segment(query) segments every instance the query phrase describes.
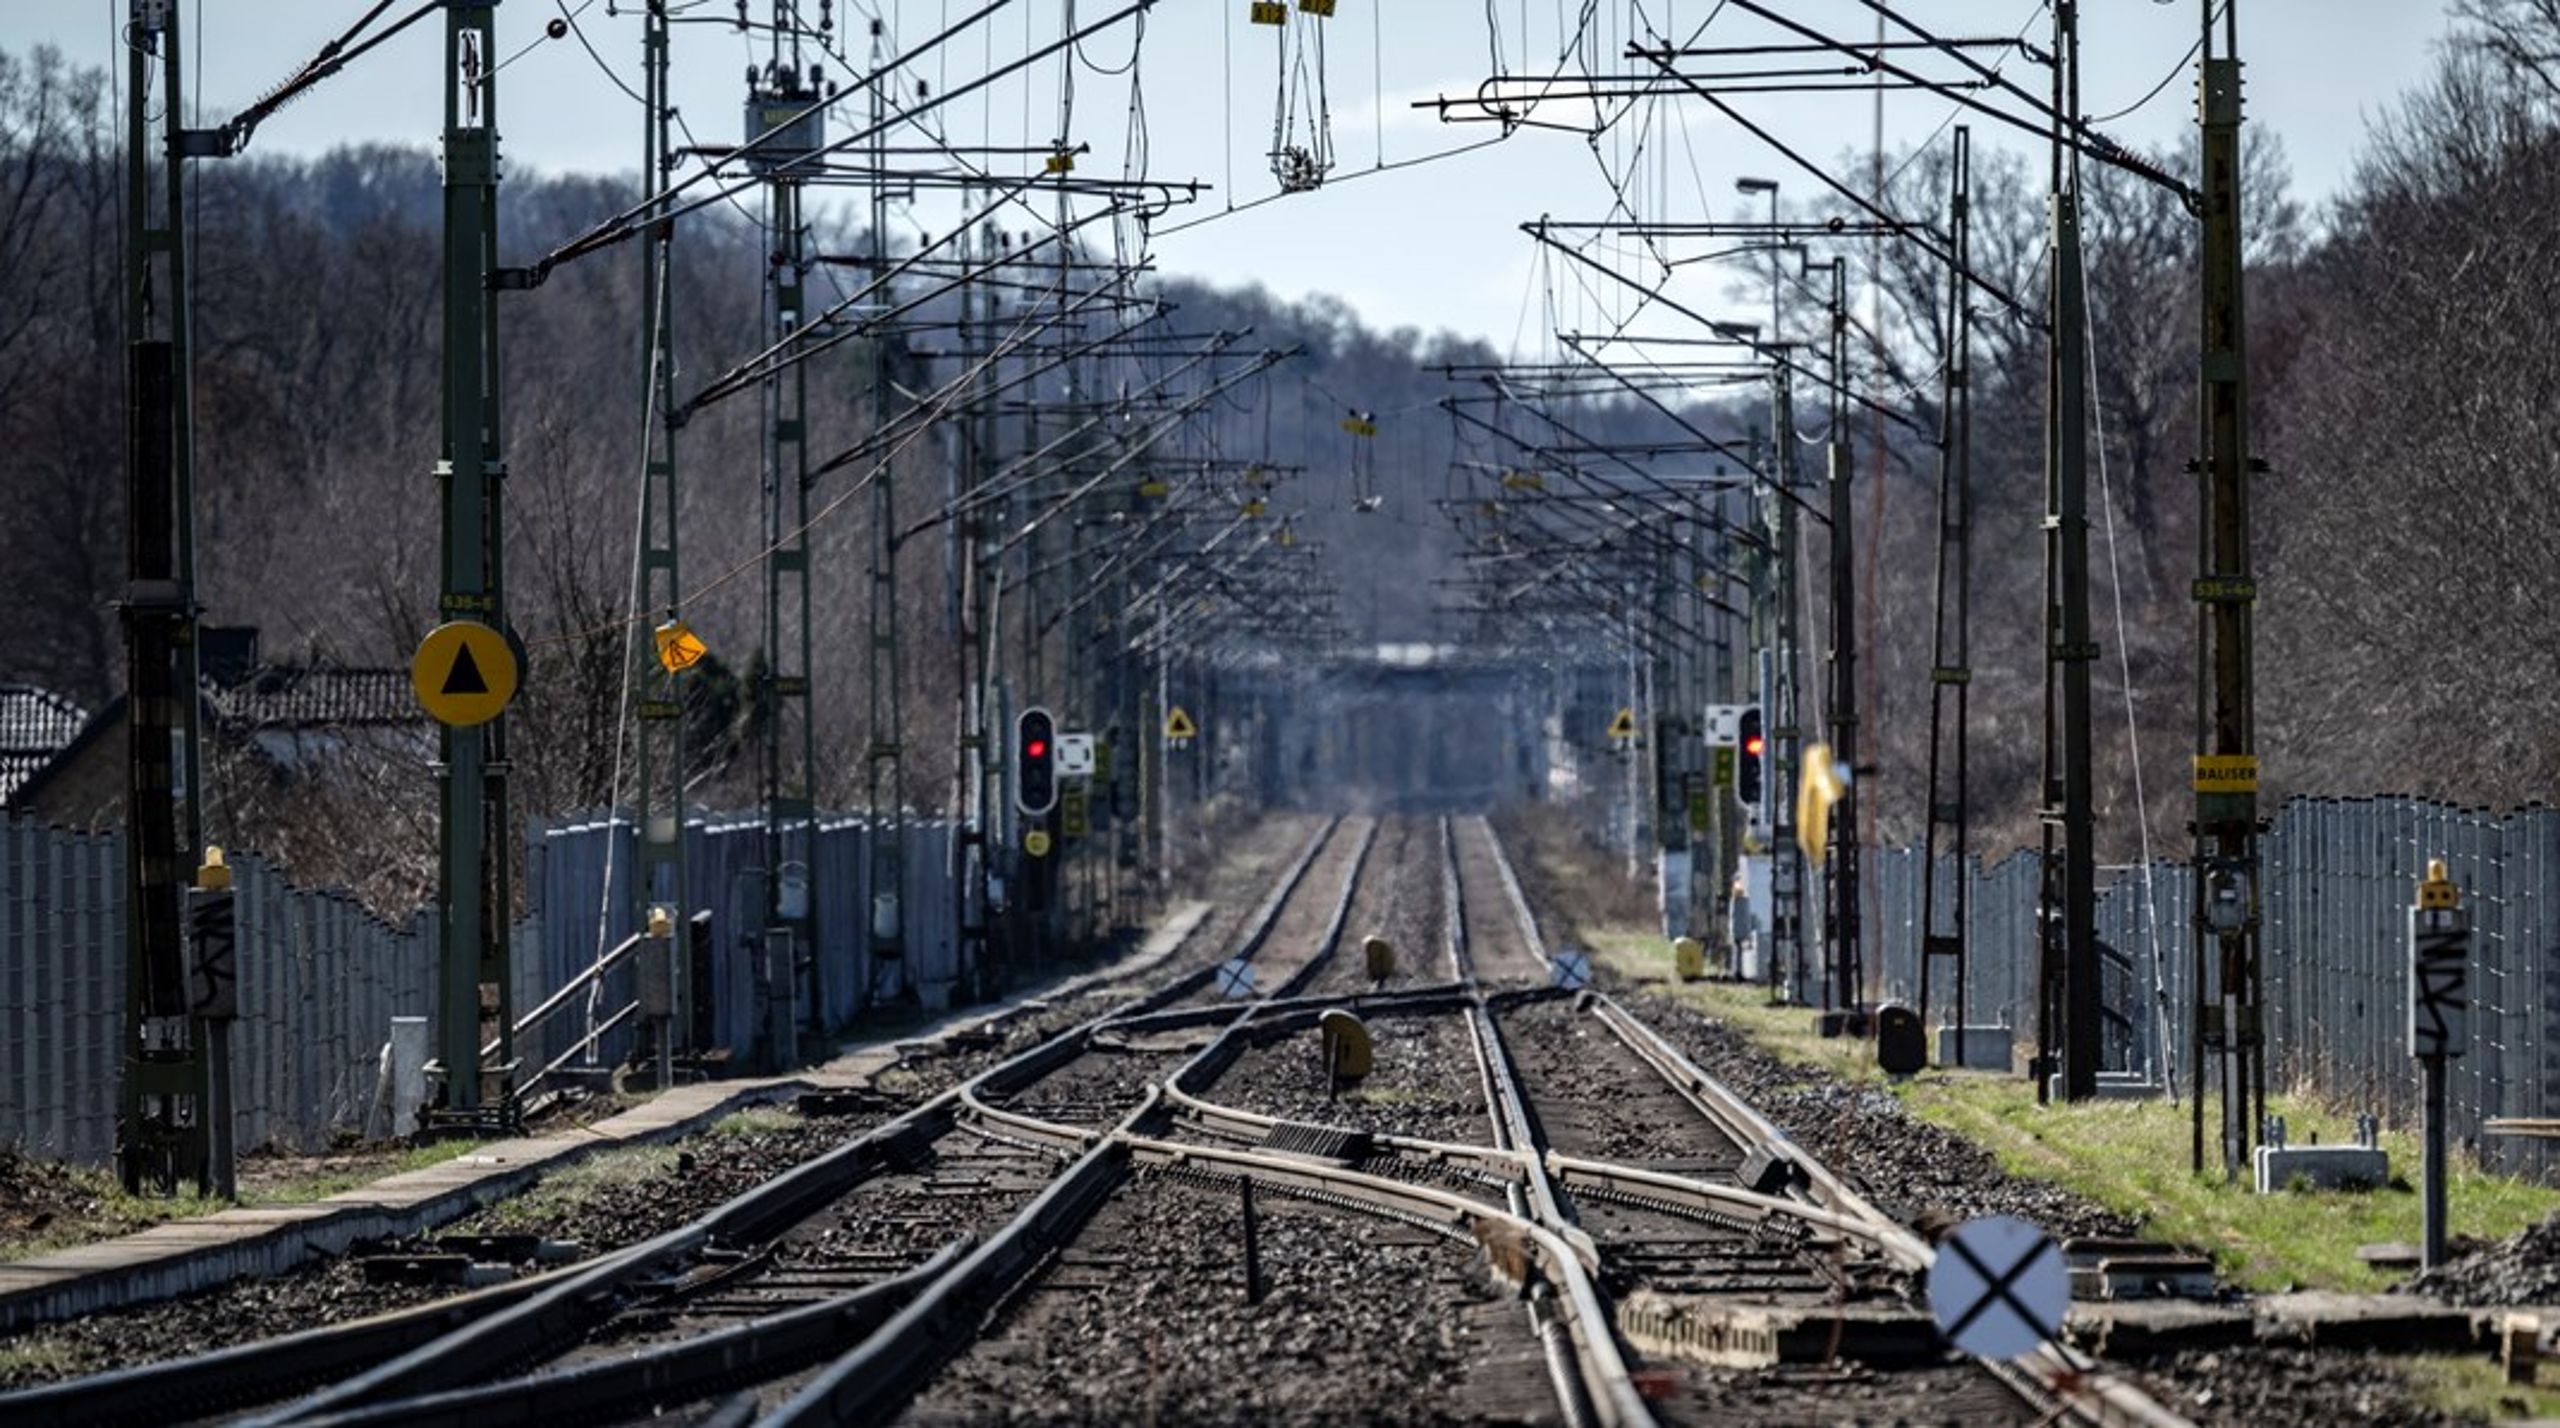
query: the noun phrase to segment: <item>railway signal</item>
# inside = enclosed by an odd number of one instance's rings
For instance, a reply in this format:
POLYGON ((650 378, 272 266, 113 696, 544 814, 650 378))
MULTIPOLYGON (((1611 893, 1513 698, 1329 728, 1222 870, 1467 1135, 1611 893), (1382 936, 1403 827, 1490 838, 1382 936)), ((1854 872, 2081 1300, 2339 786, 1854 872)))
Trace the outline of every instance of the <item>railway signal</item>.
POLYGON ((1045 708, 1031 707, 1019 714, 1015 741, 1016 799, 1018 810, 1027 815, 1045 815, 1055 806, 1058 797, 1057 740, 1053 716, 1045 708))
POLYGON ((1736 751, 1736 795, 1746 808, 1757 808, 1763 799, 1765 759, 1767 743, 1761 706, 1751 705, 1740 710, 1736 751))

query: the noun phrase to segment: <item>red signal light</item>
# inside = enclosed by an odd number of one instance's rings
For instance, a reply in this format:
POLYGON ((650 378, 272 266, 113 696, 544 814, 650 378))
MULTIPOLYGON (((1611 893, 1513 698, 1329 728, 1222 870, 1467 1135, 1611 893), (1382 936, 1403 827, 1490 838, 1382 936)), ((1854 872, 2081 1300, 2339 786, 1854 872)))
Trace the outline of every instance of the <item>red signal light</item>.
POLYGON ((1048 750, 1048 745, 1047 741, 1035 738, 1027 743, 1025 750, 1026 756, 1033 759, 1045 757, 1048 750))

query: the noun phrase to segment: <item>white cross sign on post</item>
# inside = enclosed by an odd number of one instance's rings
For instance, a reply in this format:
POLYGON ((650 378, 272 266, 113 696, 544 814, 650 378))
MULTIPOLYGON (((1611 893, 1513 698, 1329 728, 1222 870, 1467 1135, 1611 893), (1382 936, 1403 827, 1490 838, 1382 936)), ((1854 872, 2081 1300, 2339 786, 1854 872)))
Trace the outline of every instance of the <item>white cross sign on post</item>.
POLYGON ((1966 1223, 1940 1242, 1928 1279, 1928 1298, 1937 1327, 1959 1350, 1985 1358, 2008 1359, 2030 1352, 2059 1332, 2070 1299, 2069 1272, 2057 1243, 2037 1226, 2009 1216, 1991 1216, 1966 1223))

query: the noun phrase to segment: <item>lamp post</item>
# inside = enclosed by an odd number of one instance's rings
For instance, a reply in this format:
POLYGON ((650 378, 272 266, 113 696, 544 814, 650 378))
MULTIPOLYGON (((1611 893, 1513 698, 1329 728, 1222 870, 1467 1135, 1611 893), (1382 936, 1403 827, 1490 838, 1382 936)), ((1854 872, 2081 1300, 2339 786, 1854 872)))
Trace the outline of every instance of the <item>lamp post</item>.
MULTIPOLYGON (((1772 241, 1776 241, 1776 231, 1779 221, 1779 182, 1770 179, 1746 176, 1736 179, 1736 191, 1747 196, 1766 194, 1769 200, 1772 241)), ((1769 332, 1772 343, 1783 343, 1781 304, 1782 281, 1781 270, 1782 254, 1773 248, 1771 282, 1772 316, 1769 332)))

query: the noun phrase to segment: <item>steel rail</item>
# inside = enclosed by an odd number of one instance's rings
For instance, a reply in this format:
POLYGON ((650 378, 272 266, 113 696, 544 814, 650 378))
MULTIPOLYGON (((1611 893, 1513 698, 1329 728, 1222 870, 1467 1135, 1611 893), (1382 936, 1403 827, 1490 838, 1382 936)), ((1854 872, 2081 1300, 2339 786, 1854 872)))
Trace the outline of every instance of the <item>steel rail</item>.
POLYGON ((569 1368, 447 1392, 367 1406, 310 1420, 314 1428, 554 1428, 568 1424, 616 1423, 647 1417, 664 1404, 696 1401, 727 1389, 749 1387, 823 1360, 847 1340, 869 1333, 924 1287, 946 1273, 972 1245, 966 1238, 947 1246, 914 1268, 840 1295, 627 1356, 592 1361, 569 1368))
MULTIPOLYGON (((1657 1032, 1605 994, 1593 992, 1590 1003, 1606 1025, 1670 1082, 1675 1089, 1744 1144, 1785 1154, 1806 1178, 1805 1193, 1830 1213, 1871 1225, 1875 1242, 1894 1262, 1924 1277, 1935 1261, 1935 1248, 1861 1196, 1736 1093, 1690 1061, 1657 1032)), ((2168 1428, 2188 1422, 2129 1380, 2106 1371, 2097 1359, 2050 1339, 2033 1352, 2010 1362, 1977 1357, 1975 1361, 2031 1402, 2050 1403, 2080 1422, 2141 1428, 2168 1428)))
MULTIPOLYGON (((1739 1146, 1786 1157, 1803 1179, 1801 1193, 1813 1202, 1811 1209, 1784 1210, 1801 1222, 1829 1227, 1871 1244, 1894 1263, 1924 1278, 1934 1260, 1934 1249, 1913 1232, 1878 1209, 1732 1089, 1691 1062, 1661 1034, 1604 993, 1593 990, 1581 994, 1605 1026, 1739 1146)), ((2050 1340, 2032 1354, 2010 1362, 1976 1358, 1976 1362, 2027 1401, 2055 1407, 2086 1423, 2164 1428, 2186 1422, 2128 1380, 2103 1372, 2096 1360, 2050 1340)), ((1682 1195, 1703 1206, 1780 1211, 1787 1199, 1731 1193, 1681 1178, 1575 1161, 1549 1153, 1540 1166, 1563 1175, 1578 1167, 1586 1176, 1662 1195, 1682 1195)), ((1488 839, 1503 886, 1533 948, 1541 945, 1533 916, 1498 837, 1488 839)))
MULTIPOLYGON (((1292 1027, 1314 1020, 1324 1010, 1347 1000, 1341 998, 1297 999, 1285 995, 1301 985, 1334 954, 1376 838, 1377 826, 1374 820, 1362 833, 1347 875, 1336 895, 1315 955, 1280 987, 1277 1000, 1252 1002, 1241 1009, 1223 1005, 1111 1018, 1083 1030, 1083 1035, 1022 1082, 1023 1086, 1088 1050, 1113 1048, 1102 1035, 1169 1025, 1178 1028, 1226 1022, 1228 1031, 1267 1008, 1282 1009, 1276 1024, 1292 1027)), ((961 1089, 964 1113, 976 1123, 999 1126, 1041 1144, 1085 1152, 1107 1137, 1106 1131, 1091 1127, 1071 1126, 984 1102, 980 1091, 1007 1093, 1021 1086, 981 1081, 961 1089)), ((1265 900, 1258 910, 1236 960, 1250 961, 1264 945, 1288 897, 1265 900)), ((1301 888, 1314 859, 1342 820, 1334 820, 1324 838, 1314 843, 1286 883, 1290 896, 1301 888)))
MULTIPOLYGON (((1327 1009, 1340 1008, 1371 1011, 1381 1015, 1409 1015, 1435 1010, 1452 1010, 1465 1003, 1466 989, 1457 983, 1435 983, 1383 993, 1353 992, 1275 999, 1251 1004, 1261 1009, 1266 1022, 1303 1013, 1313 1015, 1327 1009)), ((1238 1013, 1237 1005, 1218 1004, 1123 1014, 1096 1029, 1097 1045, 1111 1045, 1105 1038, 1223 1025, 1238 1013)))
MULTIPOLYGON (((1383 1211, 1407 1222, 1492 1246, 1496 1238, 1479 1231, 1498 1229, 1535 1251, 1537 1279, 1563 1300, 1563 1314, 1542 1313, 1541 1328, 1558 1323, 1571 1341, 1577 1391, 1567 1397, 1567 1409, 1586 1408, 1574 1416, 1614 1428, 1653 1423, 1612 1334, 1599 1294, 1574 1247, 1562 1235, 1528 1217, 1456 1193, 1326 1165, 1248 1151, 1163 1141, 1124 1131, 1116 1138, 1139 1160, 1178 1171, 1206 1166, 1230 1167, 1234 1174, 1281 1193, 1295 1192, 1345 1209, 1383 1211)), ((1505 1267, 1503 1254, 1488 1253, 1495 1269, 1529 1289, 1526 1265, 1505 1267)))
MULTIPOLYGON (((1238 1052, 1237 1040, 1260 1008, 1233 1013, 1217 1036, 1164 1082, 1149 1085, 1141 1104, 1104 1133, 986 1105, 975 1093, 1000 1079, 985 1075, 963 1090, 962 1099, 971 1118, 1029 1136, 1041 1144, 1072 1147, 1081 1152, 1072 1165, 1016 1217, 918 1295, 892 1320, 846 1353, 761 1422, 785 1428, 886 1418, 911 1399, 943 1362, 975 1337, 987 1308, 1010 1294, 1077 1233, 1129 1173, 1132 1138, 1169 1120, 1166 1089, 1207 1068, 1222 1070, 1238 1052)), ((1318 853, 1340 832, 1341 818, 1325 827, 1253 915, 1237 953, 1248 960, 1265 945, 1281 910, 1300 889, 1318 853)), ((1376 828, 1372 825, 1358 847, 1333 918, 1337 935, 1376 828)), ((1063 1055, 1048 1047, 1043 1072, 1082 1052, 1095 1027, 1073 1032, 1063 1055)), ((1031 1069, 1028 1056, 1009 1064, 1031 1069)), ((1023 1085, 1039 1079, 1036 1073, 1021 1076, 1023 1085)))
MULTIPOLYGON (((947 1304, 998 1273, 1041 1224, 1079 1225, 1109 1181, 1086 1134, 988 1107, 980 1097, 1026 1087, 1082 1053, 1093 1030, 1122 1012, 1115 1009, 1058 1033, 977 1075, 864 1139, 900 1153, 873 1157, 850 1182, 826 1176, 835 1193, 795 1197, 796 1215, 767 1210, 753 1222, 760 1230, 801 1220, 810 1202, 823 1207, 962 1121, 998 1124, 1050 1146, 1066 1143, 1087 1153, 1050 1183, 1011 1224, 964 1256, 947 1258, 940 1272, 918 1279, 902 1278, 894 1300, 874 1293, 875 1286, 737 1326, 747 1334, 732 1346, 761 1351, 763 1362, 797 1366, 810 1324, 845 1324, 849 1316, 875 1321, 901 1302, 909 1309, 947 1304)), ((378 1409, 390 1422, 418 1412, 433 1421, 453 1382, 544 1357, 582 1339, 618 1309, 608 1292, 708 1242, 695 1226, 665 1238, 665 1254, 641 1255, 587 1277, 591 1282, 562 1284, 536 1303, 451 1335, 299 1405, 275 1422, 328 1422, 344 1405, 393 1398, 378 1409)), ((741 1371, 733 1355, 681 1355, 682 1346, 650 1359, 662 1394, 700 1374, 704 1393, 722 1386, 741 1371)), ((1246 942, 1257 945, 1341 822, 1336 818, 1319 830, 1283 875, 1280 888, 1258 908, 1246 942)), ((921 1341, 903 1309, 879 1328, 880 1353, 921 1341)), ((1188 993, 1201 979, 1195 972, 1175 979, 1137 1004, 1143 1010, 1188 993)), ((832 1155, 759 1188, 806 1178, 832 1155)), ((1133 1118, 1155 1105, 1152 1093, 1133 1118)))
MULTIPOLYGON (((540 1321, 545 1335, 559 1334, 600 1300, 715 1239, 755 1239, 800 1220, 907 1154, 912 1144, 948 1132, 967 1085, 953 1088, 807 1163, 746 1192, 689 1225, 587 1262, 407 1309, 177 1359, 158 1361, 0 1395, 0 1420, 39 1428, 161 1424, 190 1417, 253 1408, 315 1387, 322 1391, 258 1422, 301 1421, 301 1415, 343 1411, 384 1392, 439 1392, 451 1387, 445 1371, 431 1366, 448 1352, 479 1365, 504 1362, 540 1340, 511 1341, 505 1336, 540 1321), (493 1323, 503 1327, 493 1343, 485 1327, 493 1323), (361 1380, 367 1387, 351 1395, 342 1392, 361 1380)), ((1114 1017, 1145 1014, 1194 991, 1214 974, 1214 966, 1182 973, 1130 1006, 1118 1007, 981 1074, 976 1080, 1007 1074, 1056 1045, 1114 1017)), ((1310 837, 1259 914, 1265 921, 1304 874, 1336 825, 1334 819, 1310 837)))
POLYGON ((960 1097, 956 1087, 820 1159, 777 1178, 704 1217, 600 1262, 499 1313, 487 1316, 322 1391, 249 1420, 250 1428, 303 1424, 370 1404, 451 1391, 553 1356, 573 1346, 622 1309, 625 1295, 646 1278, 659 1276, 717 1242, 754 1242, 761 1228, 797 1222, 903 1158, 901 1152, 919 1138, 931 1139, 948 1127, 960 1097))
POLYGON ((0 1394, 0 1420, 27 1428, 148 1427, 251 1406, 361 1370, 520 1301, 586 1269, 575 1264, 387 1315, 313 1329, 180 1359, 160 1361, 0 1394))
POLYGON ((1260 1005, 1267 1006, 1273 1002, 1295 998, 1335 956, 1360 882, 1376 843, 1380 820, 1372 818, 1369 822, 1353 855, 1350 870, 1339 891, 1314 953, 1276 987, 1260 1005))
MULTIPOLYGON (((1614 1322, 1591 1279, 1599 1263, 1596 1244, 1563 1208, 1550 1175, 1535 1156, 1540 1137, 1476 973, 1467 926, 1465 884, 1452 831, 1444 823, 1443 854, 1451 955, 1471 993, 1466 1020, 1484 1103, 1497 1146, 1513 1155, 1523 1169, 1519 1185, 1506 1192, 1515 1213, 1527 1213, 1559 1238, 1571 1234, 1572 1276, 1585 1292, 1570 1298, 1576 1312, 1563 1325, 1585 1365, 1597 1364, 1598 1398, 1591 1397, 1593 1374, 1587 1371, 1578 1385, 1566 1384, 1563 1345, 1556 1342, 1552 1320, 1540 1325, 1552 1372, 1562 1389, 1579 1388, 1581 1392, 1563 1394, 1568 1413, 1577 1424, 1590 1421, 1652 1422, 1652 1417, 1636 1393, 1615 1336, 1614 1322), (1623 1411, 1631 1403, 1636 1415, 1628 1418, 1623 1411)), ((1534 958, 1539 945, 1534 924, 1501 856, 1499 842, 1486 822, 1485 835, 1524 929, 1524 946, 1534 958)))
MULTIPOLYGON (((1009 1222, 913 1298, 896 1316, 835 1360, 799 1392, 760 1422, 785 1426, 881 1421, 908 1400, 945 1358, 974 1336, 986 1310, 1008 1293, 1077 1232, 1128 1173, 1128 1149, 1115 1141, 1105 1141, 1085 1153, 1009 1222)), ((1122 1125, 1131 1128, 1161 1113, 1154 1086, 1122 1125)))
MULTIPOLYGON (((780 1206, 765 1206, 734 1215, 730 1207, 630 1254, 624 1262, 600 1267, 582 1282, 572 1281, 498 1316, 447 1336, 302 1404, 272 1423, 300 1423, 348 1404, 438 1390, 573 1345, 616 1310, 608 1292, 698 1248, 713 1238, 755 1238, 753 1231, 794 1223, 895 1163, 910 1147, 940 1137, 966 1112, 981 1123, 1001 1115, 984 1105, 979 1093, 1027 1086, 1081 1053, 1091 1031, 1118 1013, 1116 1009, 1062 1031, 999 1063, 841 1151, 798 1168, 759 1190, 790 1184, 817 1185, 832 1192, 803 1191, 780 1206), (847 1179, 837 1158, 866 1144, 878 1146, 847 1179), (824 1176, 810 1173, 835 1162, 824 1176)), ((993 1238, 915 1296, 939 1302, 960 1291, 952 1287, 1005 1251, 993 1238)), ((1301 884, 1316 855, 1340 827, 1338 818, 1322 827, 1280 882, 1291 892, 1301 884)), ((1033 1200, 1035 1211, 1070 1182, 1091 1189, 1090 1154, 1033 1200)), ((1284 891, 1262 903, 1246 939, 1257 946, 1287 898, 1284 891)), ((1141 1000, 1142 1009, 1182 995, 1186 984, 1197 986, 1197 974, 1186 974, 1141 1000)))

